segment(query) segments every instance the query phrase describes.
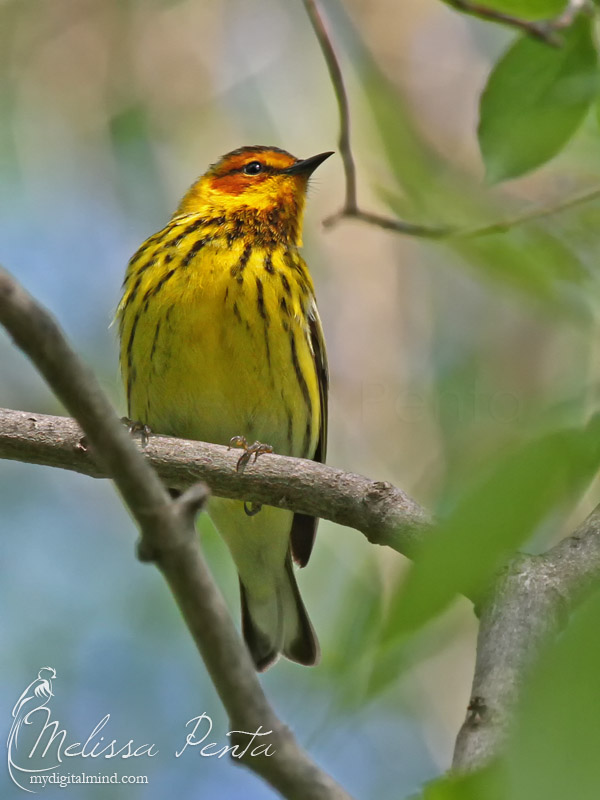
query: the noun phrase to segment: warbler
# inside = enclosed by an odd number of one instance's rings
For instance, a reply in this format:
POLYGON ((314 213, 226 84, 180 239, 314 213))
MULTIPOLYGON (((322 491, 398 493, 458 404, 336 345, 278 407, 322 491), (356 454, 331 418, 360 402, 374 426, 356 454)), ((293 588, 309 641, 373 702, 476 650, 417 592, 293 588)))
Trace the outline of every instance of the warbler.
MULTIPOLYGON (((276 147, 248 146, 227 153, 190 187, 168 225, 145 241, 129 261, 117 314, 120 333, 120 360, 130 419, 148 425, 152 432, 222 444, 258 441, 248 452, 258 454, 271 446, 276 453, 324 462, 326 453, 328 386, 328 372, 324 339, 312 279, 299 251, 302 244, 302 226, 308 180, 315 169, 333 153, 327 152, 302 160, 276 147)), ((313 665, 319 660, 319 645, 295 581, 292 558, 302 567, 309 561, 318 521, 309 516, 267 506, 259 510, 235 499, 211 498, 208 511, 231 552, 239 574, 243 636, 258 671, 268 668, 280 654, 300 664, 313 665)))

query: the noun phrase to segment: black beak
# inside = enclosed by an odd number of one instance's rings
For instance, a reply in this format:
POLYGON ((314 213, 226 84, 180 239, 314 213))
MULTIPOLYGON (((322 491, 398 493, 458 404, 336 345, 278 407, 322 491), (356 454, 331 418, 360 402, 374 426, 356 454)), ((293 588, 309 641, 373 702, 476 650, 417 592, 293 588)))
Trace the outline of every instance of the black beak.
POLYGON ((299 174, 307 177, 311 175, 314 170, 329 157, 334 154, 334 151, 328 151, 303 160, 298 160, 291 166, 286 169, 282 170, 283 174, 289 174, 294 175, 299 174))

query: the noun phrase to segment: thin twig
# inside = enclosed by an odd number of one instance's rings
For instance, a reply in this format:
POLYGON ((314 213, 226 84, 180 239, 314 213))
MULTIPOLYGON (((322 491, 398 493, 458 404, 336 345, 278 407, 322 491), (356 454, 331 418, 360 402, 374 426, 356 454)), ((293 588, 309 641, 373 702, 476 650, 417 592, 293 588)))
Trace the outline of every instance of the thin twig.
MULTIPOLYGON (((431 226, 413 223, 397 218, 365 211, 360 208, 357 197, 356 167, 350 139, 351 118, 348 97, 340 64, 316 0, 302 0, 325 59, 338 106, 340 124, 339 145, 345 176, 345 200, 342 208, 324 220, 324 227, 332 227, 344 219, 354 219, 393 232, 420 238, 441 239, 448 237, 473 237, 505 232, 517 226, 568 210, 575 206, 595 199, 600 196, 600 186, 552 206, 533 209, 517 216, 472 229, 462 230, 450 225, 431 226)), ((447 0, 448 4, 466 13, 515 27, 530 35, 558 47, 562 43, 555 33, 571 25, 575 17, 587 4, 587 0, 572 0, 562 14, 553 20, 538 22, 527 21, 463 0, 447 0)))
POLYGON ((154 561, 162 572, 179 607, 235 730, 253 732, 259 728, 270 733, 263 741, 271 743, 274 755, 241 758, 244 764, 262 777, 284 796, 293 800, 349 800, 349 795, 326 773, 321 770, 298 745, 291 731, 277 718, 259 683, 248 652, 237 632, 223 598, 204 560, 193 522, 196 513, 206 499, 207 490, 196 483, 177 500, 172 501, 158 476, 135 446, 91 372, 84 366, 69 345, 51 315, 27 294, 9 274, 0 268, 0 320, 17 344, 29 357, 65 406, 79 422, 96 459, 113 479, 138 524, 141 536, 139 552, 142 559, 154 561))
POLYGON ((489 8, 484 5, 466 0, 444 0, 447 4, 466 14, 485 20, 495 22, 517 29, 526 35, 539 40, 553 47, 560 47, 563 42, 558 32, 571 25, 576 15, 586 4, 586 0, 572 0, 564 11, 557 17, 553 19, 540 21, 533 21, 527 20, 489 8))
POLYGON ((356 170, 350 140, 350 113, 348 97, 340 65, 325 25, 317 7, 315 0, 303 0, 304 5, 325 59, 338 104, 340 119, 339 148, 343 163, 345 175, 345 199, 344 210, 347 215, 358 212, 356 178, 356 170))
POLYGON ((331 227, 343 218, 352 218, 361 220, 373 225, 416 237, 431 238, 438 238, 452 232, 451 227, 431 227, 389 218, 363 211, 359 207, 357 197, 356 171, 350 136, 350 111, 348 97, 342 72, 336 53, 320 12, 316 0, 302 0, 326 62, 338 105, 340 123, 339 146, 345 177, 345 201, 342 209, 324 221, 325 227, 331 227))
POLYGON ((355 219, 383 229, 418 238, 437 239, 442 239, 457 233, 456 229, 449 226, 435 227, 411 223, 395 218, 364 211, 360 209, 350 212, 344 208, 323 221, 324 227, 332 227, 342 219, 355 219))
POLYGON ((523 224, 557 214, 600 198, 600 187, 596 186, 562 202, 547 206, 537 207, 508 219, 488 224, 479 227, 454 232, 453 237, 468 238, 504 233, 523 224))

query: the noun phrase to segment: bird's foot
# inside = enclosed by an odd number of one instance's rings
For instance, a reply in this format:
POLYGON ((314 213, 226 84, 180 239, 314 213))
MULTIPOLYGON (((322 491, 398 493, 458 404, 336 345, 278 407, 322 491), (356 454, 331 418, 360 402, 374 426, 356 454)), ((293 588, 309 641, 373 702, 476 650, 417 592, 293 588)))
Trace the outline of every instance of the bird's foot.
MULTIPOLYGON (((140 433, 142 445, 144 448, 148 442, 149 437, 152 431, 148 425, 139 421, 133 421, 126 416, 121 418, 121 422, 126 425, 130 434, 134 435, 140 433)), ((75 446, 75 449, 82 452, 88 452, 89 446, 87 436, 83 435, 79 440, 75 446)))
POLYGON ((149 437, 152 432, 150 426, 140 421, 135 421, 125 416, 121 418, 121 422, 128 427, 128 432, 132 435, 140 434, 142 446, 145 447, 148 442, 149 437))
POLYGON ((242 448, 244 451, 238 460, 236 467, 236 472, 243 472, 253 455, 255 463, 260 455, 274 452, 273 447, 267 444, 263 444, 257 441, 249 445, 245 437, 239 435, 231 438, 228 449, 237 448, 242 448))

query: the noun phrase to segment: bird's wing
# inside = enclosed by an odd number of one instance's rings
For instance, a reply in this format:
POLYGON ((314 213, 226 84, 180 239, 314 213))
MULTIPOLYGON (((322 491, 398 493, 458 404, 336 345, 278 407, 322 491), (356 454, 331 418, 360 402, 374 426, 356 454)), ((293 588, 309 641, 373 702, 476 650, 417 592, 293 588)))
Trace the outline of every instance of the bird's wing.
MULTIPOLYGON (((324 338, 320 318, 314 301, 308 313, 309 331, 309 341, 312 353, 319 387, 320 405, 320 423, 319 436, 315 452, 312 459, 317 462, 324 463, 326 458, 328 415, 328 400, 329 378, 327 359, 324 338)), ((299 566, 304 567, 308 562, 314 543, 318 522, 318 518, 303 514, 295 513, 293 519, 291 534, 291 547, 293 558, 299 566)))

